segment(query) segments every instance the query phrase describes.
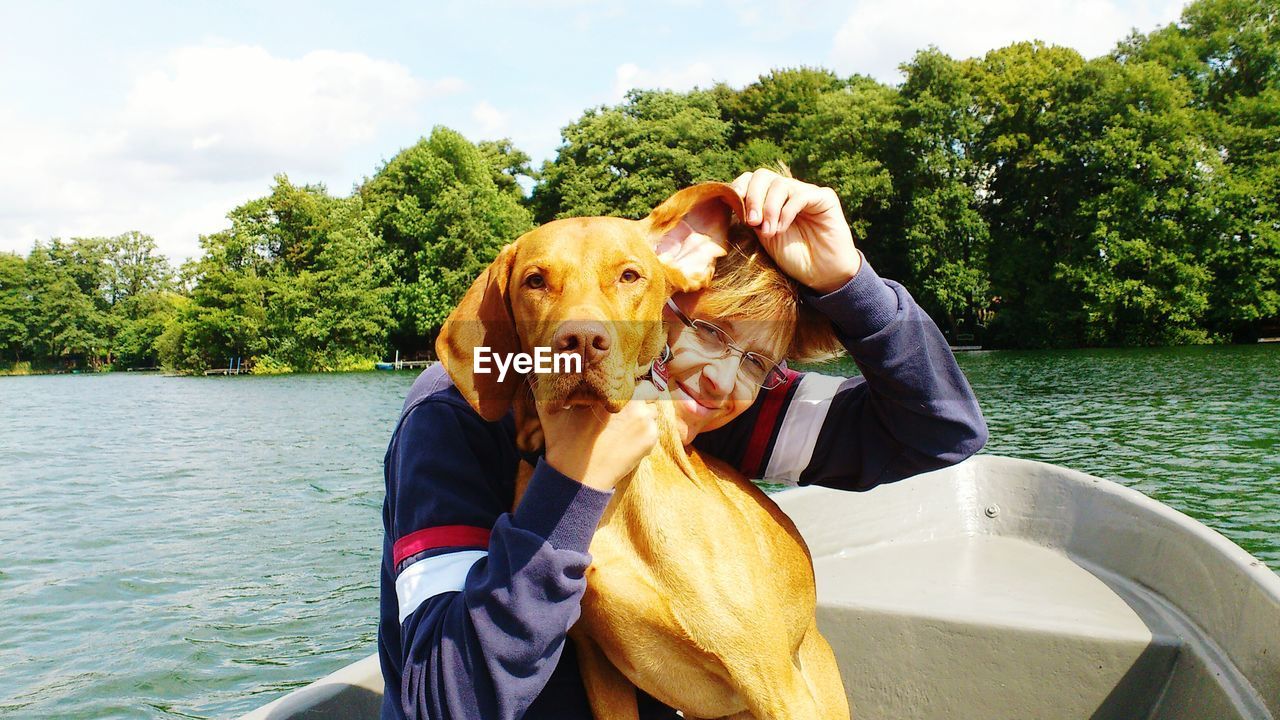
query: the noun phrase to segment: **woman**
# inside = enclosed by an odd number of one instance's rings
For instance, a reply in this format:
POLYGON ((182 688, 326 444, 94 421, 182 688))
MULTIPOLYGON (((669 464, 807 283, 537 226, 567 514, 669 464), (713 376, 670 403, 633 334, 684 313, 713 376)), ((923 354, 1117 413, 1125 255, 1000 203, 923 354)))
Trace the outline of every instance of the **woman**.
MULTIPOLYGON (((510 513, 517 462, 511 418, 488 424, 477 415, 437 367, 416 381, 388 450, 379 650, 386 687, 383 717, 478 718, 591 718, 566 631, 578 616, 590 540, 615 484, 649 452, 656 438, 655 415, 644 384, 624 410, 607 416, 539 409, 546 447, 517 511, 510 513)), ((708 290, 675 297, 668 307, 671 391, 684 442, 736 465, 749 476, 862 490, 961 460, 981 448, 987 431, 971 391, 939 331, 900 285, 879 278, 858 252, 834 192, 764 170, 740 176, 734 183, 759 238, 738 237, 708 290), (815 357, 837 348, 836 339, 858 363, 863 376, 847 380, 790 371, 774 359, 815 357)), ((644 717, 675 717, 671 710, 643 699, 644 717)))

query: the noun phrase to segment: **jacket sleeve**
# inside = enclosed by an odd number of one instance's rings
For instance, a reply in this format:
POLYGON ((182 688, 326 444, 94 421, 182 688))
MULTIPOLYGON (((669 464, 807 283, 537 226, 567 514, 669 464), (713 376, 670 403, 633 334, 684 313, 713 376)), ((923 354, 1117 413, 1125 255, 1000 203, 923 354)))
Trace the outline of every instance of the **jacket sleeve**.
POLYGON ((486 423, 468 408, 444 399, 429 399, 407 412, 393 438, 386 457, 387 498, 384 513, 383 603, 380 645, 389 693, 398 691, 398 715, 411 718, 520 718, 543 689, 560 659, 568 628, 577 619, 589 560, 587 547, 611 494, 587 488, 540 461, 516 513, 508 513, 517 461, 509 439, 497 423, 486 423))
POLYGON ((803 300, 830 318, 840 340, 861 371, 861 376, 845 379, 814 373, 789 373, 788 382, 776 390, 762 391, 750 410, 724 427, 698 438, 697 447, 737 465, 746 475, 789 483, 812 484, 859 491, 959 462, 984 446, 988 429, 975 397, 941 332, 905 289, 896 282, 881 279, 865 259, 858 273, 843 287, 822 297, 805 291, 803 300))

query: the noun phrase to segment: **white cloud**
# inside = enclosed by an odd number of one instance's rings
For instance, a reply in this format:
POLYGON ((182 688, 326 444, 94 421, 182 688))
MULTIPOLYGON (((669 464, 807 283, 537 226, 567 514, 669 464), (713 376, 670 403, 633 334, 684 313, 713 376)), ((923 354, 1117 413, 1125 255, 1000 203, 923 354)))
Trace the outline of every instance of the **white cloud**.
POLYGON ((495 139, 503 135, 506 131, 508 117, 492 105, 486 101, 481 101, 472 110, 471 116, 478 124, 477 130, 480 137, 487 139, 495 139))
POLYGON ((634 63, 624 63, 616 68, 612 102, 620 102, 630 89, 664 89, 687 92, 695 87, 708 88, 721 81, 737 86, 742 86, 754 80, 763 71, 760 67, 734 62, 711 63, 704 61, 697 61, 681 67, 664 66, 656 69, 645 69, 634 63))
POLYGON ((430 97, 434 98, 457 94, 464 92, 468 89, 467 83, 463 79, 455 77, 447 77, 426 84, 427 89, 426 94, 430 97))
POLYGON ((859 0, 836 35, 830 60, 839 72, 869 74, 884 82, 897 82, 902 79, 896 65, 909 61, 915 52, 931 45, 956 58, 974 57, 1015 42, 1033 40, 1075 48, 1087 58, 1105 54, 1134 27, 1145 32, 1178 18, 1182 3, 1176 0, 1136 0, 1127 4, 1112 0, 1047 0, 1031 3, 1020 0, 987 0, 983 2, 955 3, 950 0, 898 0, 892 3, 859 0))
POLYGON ((756 42, 769 43, 801 33, 808 34, 816 28, 825 28, 829 32, 831 26, 826 26, 827 18, 840 14, 850 3, 839 0, 738 0, 725 8, 732 13, 741 29, 750 33, 750 37, 756 42))
POLYGON ((382 124, 413 121, 417 105, 431 93, 456 91, 458 81, 441 81, 433 87, 416 80, 405 67, 359 54, 316 50, 296 59, 276 58, 260 47, 186 47, 171 54, 161 67, 137 77, 119 121, 129 131, 125 153, 133 159, 169 168, 178 176, 217 180, 240 180, 287 168, 320 174, 340 168, 343 150, 371 141, 382 124))
POLYGON ((259 47, 197 47, 174 50, 138 76, 118 107, 87 108, 73 124, 60 124, 0 111, 0 153, 7 169, 0 177, 0 249, 26 253, 34 240, 82 235, 109 235, 135 229, 153 235, 164 253, 178 260, 198 254, 197 236, 225 227, 224 214, 238 204, 268 191, 272 174, 286 171, 298 180, 352 182, 344 173, 354 152, 374 146, 383 132, 415 124, 424 101, 465 91, 466 84, 456 77, 423 82, 403 66, 358 53, 315 51, 295 59, 276 57, 259 47))

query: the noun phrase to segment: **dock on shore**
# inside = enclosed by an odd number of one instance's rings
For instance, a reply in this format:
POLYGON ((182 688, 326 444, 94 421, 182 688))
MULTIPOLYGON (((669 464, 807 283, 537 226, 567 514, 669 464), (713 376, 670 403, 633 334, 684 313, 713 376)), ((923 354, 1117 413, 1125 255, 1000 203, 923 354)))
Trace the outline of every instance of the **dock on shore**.
POLYGON ((395 354, 395 359, 391 362, 378 362, 375 368, 383 370, 422 369, 432 366, 438 361, 434 360, 401 360, 398 349, 395 354))
POLYGON ((382 370, 423 369, 433 365, 438 361, 432 360, 414 360, 410 361, 404 360, 397 359, 392 362, 380 362, 375 365, 375 369, 382 370))
POLYGON ((227 366, 223 368, 208 369, 203 372, 204 376, 227 376, 245 374, 249 374, 249 368, 247 363, 242 363, 242 357, 229 357, 227 366))

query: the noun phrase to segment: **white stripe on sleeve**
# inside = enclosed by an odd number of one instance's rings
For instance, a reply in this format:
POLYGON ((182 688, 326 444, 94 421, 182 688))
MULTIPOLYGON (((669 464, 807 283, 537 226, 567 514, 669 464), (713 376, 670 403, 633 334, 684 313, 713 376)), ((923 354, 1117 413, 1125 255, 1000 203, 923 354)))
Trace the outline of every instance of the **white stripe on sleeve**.
POLYGON ((399 619, 402 624, 425 600, 442 593, 462 590, 467 574, 474 563, 488 555, 487 551, 469 550, 444 554, 419 560, 403 570, 395 580, 399 609, 399 619))
POLYGON ((845 378, 809 372, 803 376, 786 410, 780 430, 769 460, 763 479, 770 481, 782 481, 788 484, 797 484, 801 474, 810 463, 820 430, 830 408, 831 401, 845 378))

